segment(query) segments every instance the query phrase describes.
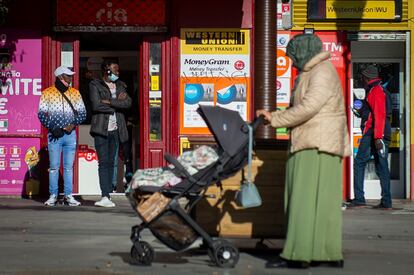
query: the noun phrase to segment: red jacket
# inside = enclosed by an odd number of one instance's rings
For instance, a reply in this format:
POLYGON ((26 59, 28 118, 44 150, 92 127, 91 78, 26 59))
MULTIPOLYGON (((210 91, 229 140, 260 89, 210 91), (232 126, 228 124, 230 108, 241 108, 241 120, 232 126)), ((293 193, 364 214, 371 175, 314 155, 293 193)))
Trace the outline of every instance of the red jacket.
MULTIPOLYGON (((383 138, 384 134, 385 125, 386 117, 386 96, 381 85, 376 85, 368 92, 366 100, 368 104, 371 111, 369 115, 365 125, 364 132, 365 134, 372 126, 374 123, 373 131, 374 135, 374 139, 379 139, 383 138)), ((368 85, 374 82, 379 81, 379 79, 374 79, 369 82, 368 85)))

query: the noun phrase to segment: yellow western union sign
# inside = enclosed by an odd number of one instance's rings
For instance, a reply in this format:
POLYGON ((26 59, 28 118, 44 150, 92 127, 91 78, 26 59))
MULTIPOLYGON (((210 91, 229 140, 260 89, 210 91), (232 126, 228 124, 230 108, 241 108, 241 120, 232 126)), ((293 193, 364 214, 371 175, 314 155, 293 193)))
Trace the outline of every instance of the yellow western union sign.
POLYGON ((353 1, 331 0, 326 0, 326 19, 335 19, 339 18, 348 19, 395 19, 395 1, 353 1))
POLYGON ((249 31, 244 29, 181 29, 181 50, 183 54, 249 54, 249 31))

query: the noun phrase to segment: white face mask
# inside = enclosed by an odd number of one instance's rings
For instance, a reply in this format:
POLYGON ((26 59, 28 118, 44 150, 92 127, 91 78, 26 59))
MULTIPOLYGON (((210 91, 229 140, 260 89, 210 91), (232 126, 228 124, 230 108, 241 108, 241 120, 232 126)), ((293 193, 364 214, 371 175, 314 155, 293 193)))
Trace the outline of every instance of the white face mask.
POLYGON ((113 82, 115 82, 120 78, 118 76, 113 73, 111 73, 108 77, 109 80, 113 82))

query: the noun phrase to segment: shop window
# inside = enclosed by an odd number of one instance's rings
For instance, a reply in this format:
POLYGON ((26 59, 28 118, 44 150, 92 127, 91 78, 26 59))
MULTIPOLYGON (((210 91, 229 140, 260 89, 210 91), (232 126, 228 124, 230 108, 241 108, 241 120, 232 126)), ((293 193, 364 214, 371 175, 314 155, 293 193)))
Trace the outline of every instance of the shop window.
POLYGON ((162 80, 161 62, 162 64, 161 55, 161 43, 150 43, 150 66, 149 70, 150 78, 149 100, 150 108, 150 137, 149 137, 151 141, 160 141, 162 137, 162 80))

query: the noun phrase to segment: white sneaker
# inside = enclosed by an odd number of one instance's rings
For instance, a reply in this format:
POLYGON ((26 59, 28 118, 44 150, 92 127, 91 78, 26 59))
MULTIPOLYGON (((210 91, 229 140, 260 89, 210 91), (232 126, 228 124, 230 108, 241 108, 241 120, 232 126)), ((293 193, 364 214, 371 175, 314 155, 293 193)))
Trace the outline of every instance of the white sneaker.
POLYGON ((78 206, 82 204, 74 198, 73 195, 69 195, 64 197, 64 202, 66 203, 70 206, 78 206))
POLYGON ((115 205, 109 198, 105 196, 106 197, 101 197, 103 198, 99 201, 95 202, 94 206, 107 207, 115 207, 115 205))
POLYGON ((57 196, 53 194, 49 196, 49 198, 44 204, 48 206, 55 206, 57 202, 57 196))

